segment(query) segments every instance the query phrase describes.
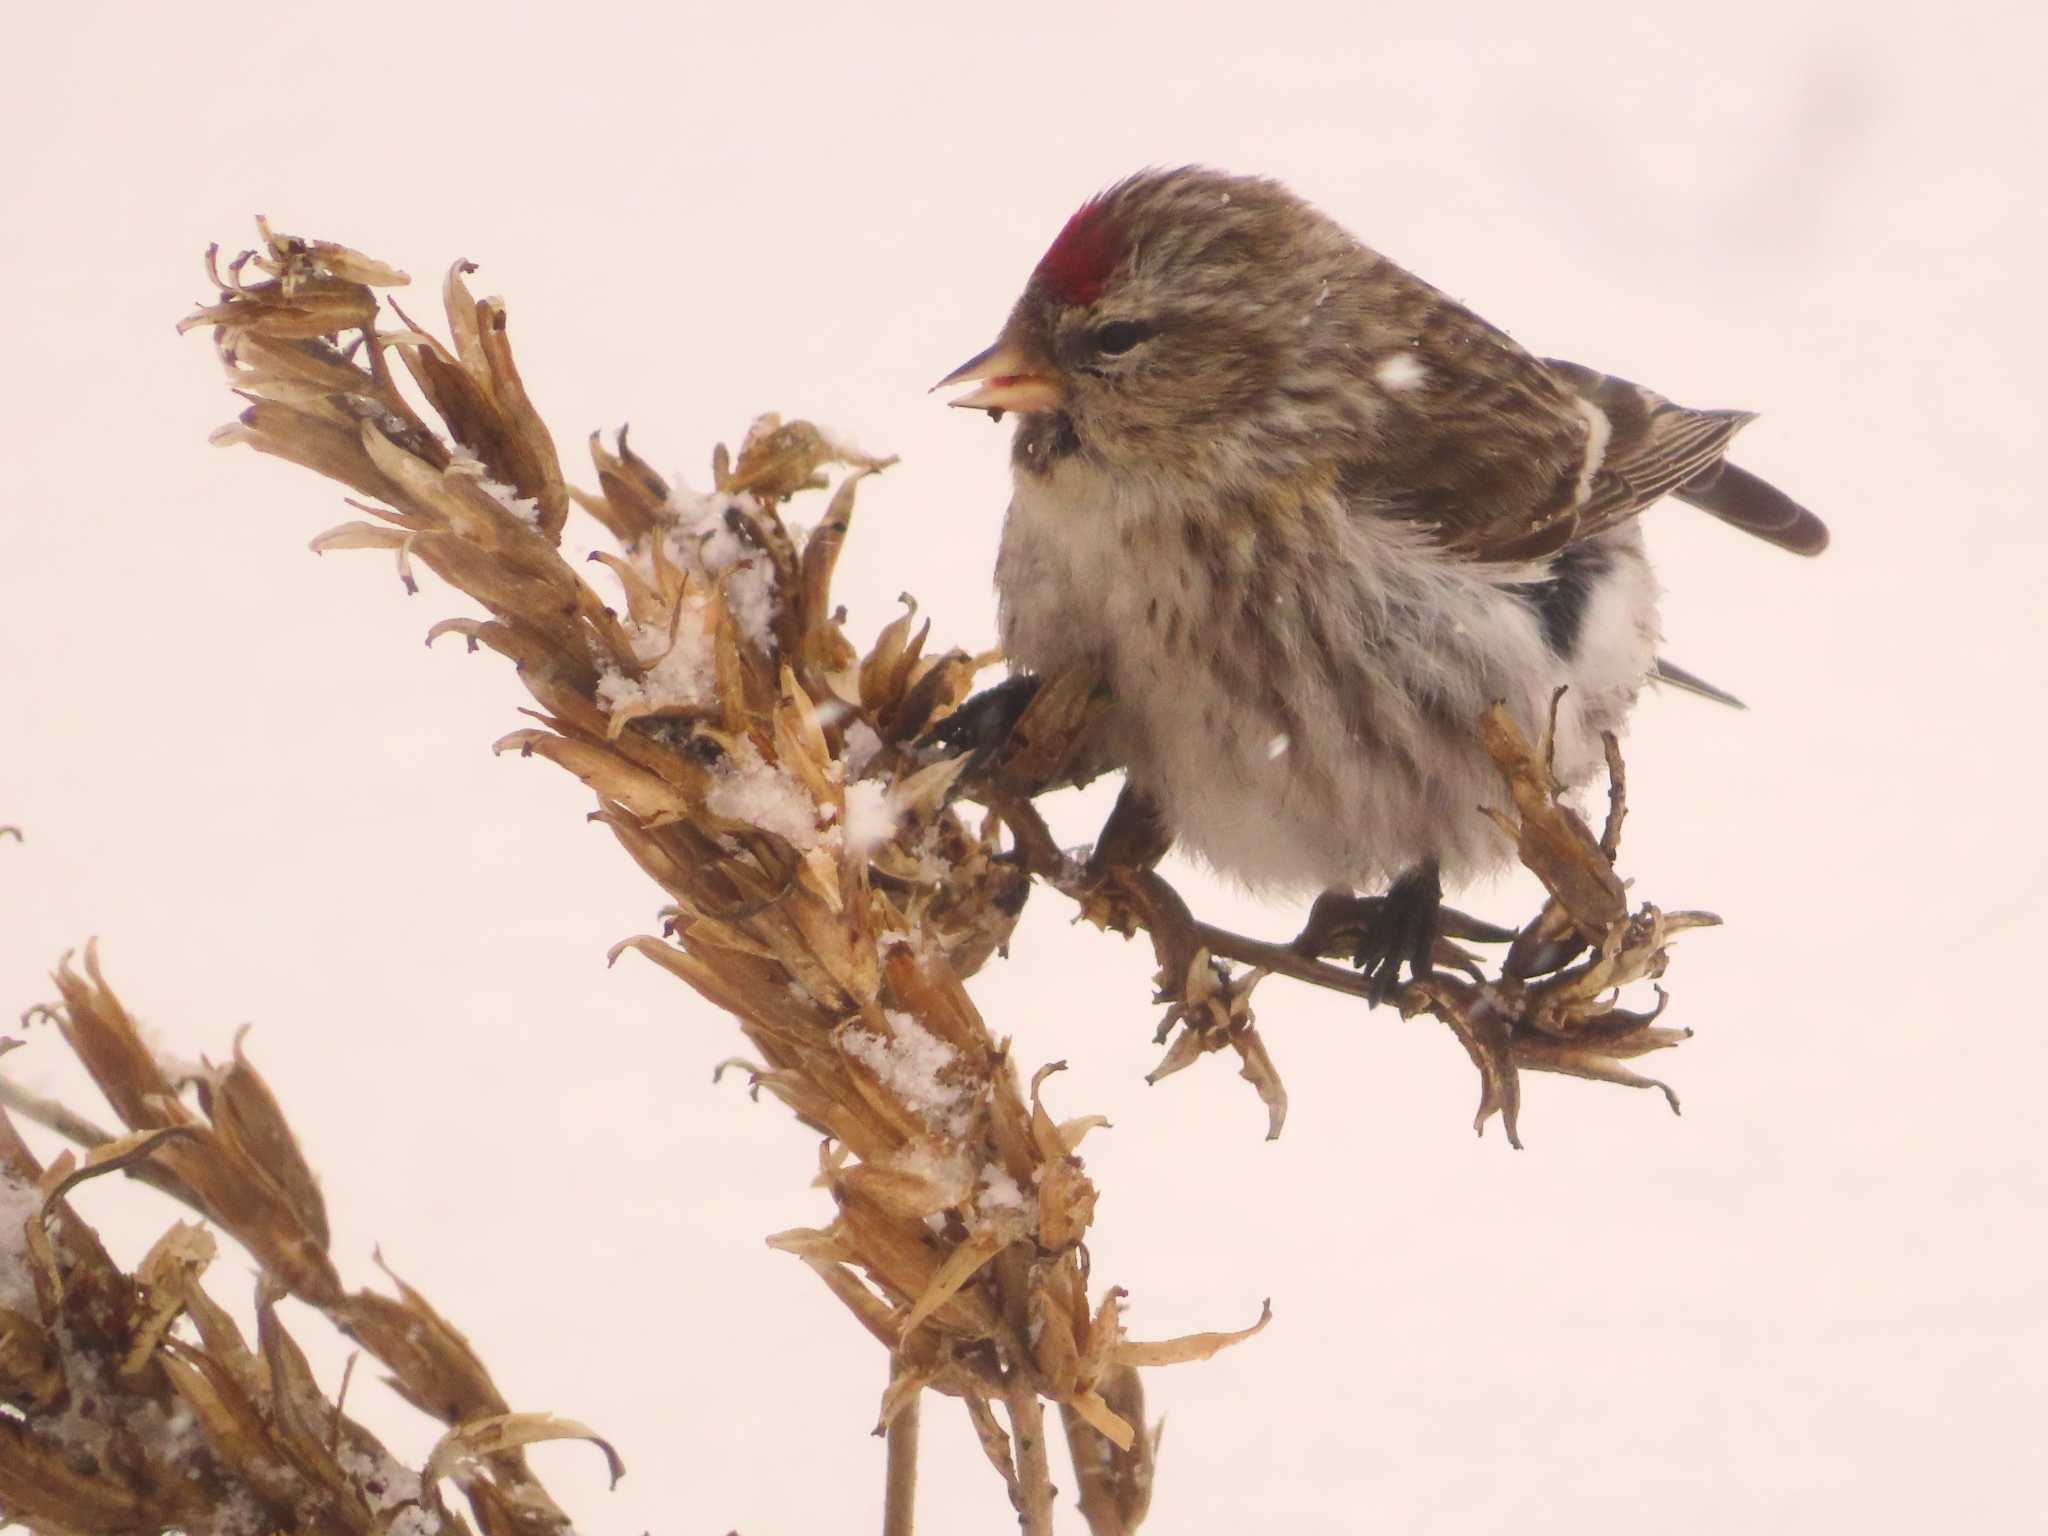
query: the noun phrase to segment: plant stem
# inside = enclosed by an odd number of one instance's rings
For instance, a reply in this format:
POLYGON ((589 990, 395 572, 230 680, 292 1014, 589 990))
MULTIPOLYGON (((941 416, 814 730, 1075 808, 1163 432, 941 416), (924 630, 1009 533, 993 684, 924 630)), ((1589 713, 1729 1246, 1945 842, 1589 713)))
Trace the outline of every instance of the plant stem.
POLYGON ((1006 1398, 1016 1452, 1019 1520, 1022 1536, 1052 1536, 1055 1491, 1050 1476, 1043 1406, 1027 1371, 1013 1367, 1006 1398))
POLYGON ((922 1392, 904 1403, 889 1424, 886 1441, 886 1473, 883 1536, 913 1536, 922 1392))
MULTIPOLYGON (((115 1135, 60 1103, 37 1094, 12 1081, 0 1080, 0 1106, 14 1111, 89 1151, 114 1141, 115 1135)), ((206 1219, 214 1220, 214 1213, 177 1176, 146 1160, 122 1167, 122 1174, 181 1202, 206 1219)))

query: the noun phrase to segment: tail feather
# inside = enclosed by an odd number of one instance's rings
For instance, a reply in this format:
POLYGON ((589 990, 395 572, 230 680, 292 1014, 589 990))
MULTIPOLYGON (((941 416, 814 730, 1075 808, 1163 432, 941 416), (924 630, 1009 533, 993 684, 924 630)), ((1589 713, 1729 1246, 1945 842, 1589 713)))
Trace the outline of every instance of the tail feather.
POLYGON ((1820 519, 1762 479, 1724 460, 1675 489, 1676 497, 1756 536, 1795 553, 1813 557, 1827 548, 1831 535, 1820 519))
POLYGON ((1662 657, 1657 657, 1651 674, 1653 681, 1671 686, 1740 710, 1746 710, 1747 706, 1741 699, 1719 688, 1693 673, 1662 657))

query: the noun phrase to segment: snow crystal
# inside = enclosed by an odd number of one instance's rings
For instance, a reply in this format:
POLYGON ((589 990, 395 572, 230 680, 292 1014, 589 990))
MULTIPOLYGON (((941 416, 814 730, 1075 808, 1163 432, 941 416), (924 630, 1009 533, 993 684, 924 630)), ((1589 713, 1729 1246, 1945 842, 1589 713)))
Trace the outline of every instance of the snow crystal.
POLYGON ((167 1409, 153 1400, 145 1399, 137 1403, 129 1421, 129 1428, 137 1433, 139 1439, 163 1461, 178 1461, 197 1454, 206 1444, 197 1427, 196 1416, 188 1405, 180 1400, 167 1409))
POLYGON ((448 473, 470 479, 511 515, 536 530, 540 527, 540 512, 536 498, 519 496, 516 487, 489 478, 486 466, 477 458, 457 446, 452 448, 448 473))
POLYGON ((951 872, 951 865, 945 851, 945 829, 941 823, 933 821, 926 824, 913 849, 919 862, 915 878, 932 883, 943 882, 951 872))
POLYGON ((210 1529, 216 1536, 260 1536, 272 1529, 274 1523, 268 1513, 246 1487, 236 1486, 230 1488, 215 1506, 210 1529))
MULTIPOLYGON (((777 598, 776 567, 745 531, 751 520, 763 516, 759 503, 749 495, 697 494, 678 483, 666 506, 673 523, 661 533, 659 553, 644 539, 628 552, 633 568, 652 586, 660 586, 657 567, 663 565, 693 578, 679 605, 672 636, 668 625, 626 625, 643 678, 609 667, 601 675, 596 693, 610 711, 688 709, 705 707, 716 699, 716 665, 709 611, 712 589, 720 589, 737 628, 754 649, 773 654, 777 598)), ((507 508, 524 516, 520 506, 507 508)))
POLYGON ((900 814, 892 800, 887 786, 877 781, 861 781, 850 785, 845 792, 846 815, 845 830, 848 852, 855 857, 864 857, 895 836, 900 814))
POLYGON ((667 632, 628 624, 636 659, 644 669, 644 676, 635 680, 615 668, 606 668, 598 681, 597 696, 612 713, 629 706, 656 709, 704 707, 714 700, 716 687, 713 647, 704 622, 704 599, 694 592, 685 598, 673 645, 667 632))
POLYGON ((884 747, 880 736, 864 721, 856 720, 847 725, 844 734, 844 759, 846 772, 855 779, 861 778, 884 747))
POLYGON ((27 1247, 26 1225, 40 1205, 35 1188, 6 1175, 0 1175, 0 1307, 32 1319, 40 1317, 38 1298, 27 1247))
MULTIPOLYGON (((345 1443, 337 1447, 335 1457, 337 1465, 352 1481, 374 1515, 403 1505, 417 1505, 422 1495, 421 1481, 418 1475, 371 1447, 345 1443)), ((429 1523, 417 1527, 422 1533, 438 1529, 438 1523, 424 1511, 408 1510, 396 1518, 401 1522, 414 1512, 424 1516, 429 1523)))
POLYGON ((536 498, 521 497, 515 487, 484 478, 479 482, 482 488, 510 514, 528 526, 538 530, 540 526, 541 512, 536 498))
POLYGON ((895 1153, 890 1160, 895 1171, 931 1182, 935 1182, 959 1171, 955 1166, 957 1158, 943 1157, 930 1142, 912 1142, 895 1153))
POLYGON ((776 834, 802 853, 816 848, 821 841, 817 806, 808 793, 780 767, 765 762, 750 742, 722 765, 706 800, 713 814, 776 834))
POLYGON ((1014 1179, 1005 1169, 992 1165, 983 1170, 983 1184, 977 1196, 977 1208, 985 1215, 1001 1210, 1021 1210, 1025 1208, 1025 1197, 1014 1179))
POLYGON ((889 1039, 859 1028, 847 1031, 844 1037, 846 1052, 868 1067, 904 1105, 956 1134, 964 1133, 967 1123, 964 1088, 943 1082, 939 1074, 958 1058, 955 1050, 908 1015, 894 1010, 885 1012, 895 1036, 889 1039))
POLYGON ((1427 381, 1427 371, 1413 355, 1404 351, 1391 354, 1379 364, 1374 373, 1375 378, 1382 388, 1390 392, 1401 392, 1417 388, 1427 381))
POLYGON ((925 1186, 920 1196, 932 1206, 928 1213, 943 1216, 943 1212, 969 1198, 974 1182, 973 1168, 963 1150, 956 1145, 946 1146, 929 1139, 917 1139, 888 1156, 883 1166, 925 1186))
POLYGON ((37 1427, 51 1442, 79 1455, 103 1462, 115 1453, 116 1443, 139 1445, 160 1465, 190 1473, 206 1459, 207 1443, 190 1408, 179 1401, 168 1407, 129 1388, 102 1360, 82 1347, 68 1323, 59 1320, 50 1329, 57 1364, 63 1373, 65 1388, 61 1411, 40 1417, 37 1427))
POLYGON ((728 604, 741 631, 762 651, 774 650, 773 624, 776 606, 775 566, 741 529, 762 513, 758 502, 751 495, 697 494, 678 482, 667 505, 676 522, 664 539, 664 550, 677 567, 704 576, 723 579, 728 604))

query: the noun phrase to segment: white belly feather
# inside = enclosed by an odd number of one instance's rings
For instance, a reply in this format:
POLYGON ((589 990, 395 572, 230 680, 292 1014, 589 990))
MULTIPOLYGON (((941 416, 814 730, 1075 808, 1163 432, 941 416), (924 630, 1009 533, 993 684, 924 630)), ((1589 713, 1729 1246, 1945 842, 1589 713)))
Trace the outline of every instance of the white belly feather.
POLYGON ((1080 663, 1103 669, 1117 702, 1112 744, 1135 785, 1154 796, 1182 845, 1248 886, 1290 891, 1377 886, 1429 858, 1452 884, 1505 862, 1510 848, 1477 807, 1503 802, 1501 782, 1475 739, 1476 720, 1490 701, 1504 698, 1526 731, 1541 731, 1556 687, 1570 685, 1558 715, 1557 770, 1569 785, 1586 781, 1601 760, 1600 732, 1619 728, 1654 660, 1656 588, 1633 523, 1600 536, 1613 559, 1593 583, 1570 661, 1554 654, 1530 605, 1508 588, 1543 576, 1543 568, 1486 568, 1443 555, 1398 522, 1354 515, 1334 503, 1305 513, 1310 539, 1273 540, 1270 525, 1218 516, 1200 493, 1110 482, 1070 460, 1018 476, 997 570, 1003 639, 1013 666, 1046 674, 1080 663))

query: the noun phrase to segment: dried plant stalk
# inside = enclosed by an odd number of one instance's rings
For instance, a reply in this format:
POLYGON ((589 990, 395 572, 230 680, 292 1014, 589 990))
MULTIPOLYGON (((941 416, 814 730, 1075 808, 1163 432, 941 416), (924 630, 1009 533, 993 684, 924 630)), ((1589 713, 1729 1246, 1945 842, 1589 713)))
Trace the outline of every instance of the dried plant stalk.
POLYGON ((949 802, 966 760, 924 762, 913 744, 965 698, 985 657, 930 651, 913 605, 860 654, 833 613, 829 583, 861 479, 886 467, 804 422, 757 421, 733 455, 719 448, 705 494, 670 488, 628 445, 590 442, 598 489, 572 490, 512 363, 504 304, 472 297, 458 262, 442 288, 451 342, 436 341, 392 305, 401 328, 385 329, 374 289, 404 275, 344 247, 264 232, 264 248, 210 273, 221 296, 184 323, 211 327, 232 384, 251 404, 215 441, 246 444, 318 471, 357 492, 364 517, 316 537, 314 548, 391 550, 409 589, 422 563, 491 615, 433 626, 510 658, 537 703, 537 724, 498 743, 567 768, 598 794, 598 817, 669 898, 667 934, 623 941, 735 1017, 748 1040, 750 1077, 823 1137, 818 1179, 835 1201, 832 1221, 769 1239, 806 1264, 890 1353, 892 1368, 876 1426, 884 1433, 926 1389, 962 1397, 1028 1531, 1049 1530, 1053 1497, 1042 1432, 1045 1400, 1124 1451, 1143 1435, 1101 1392, 1135 1366, 1199 1359, 1262 1328, 1145 1345, 1125 1338, 1117 1290, 1091 1305, 1083 1245, 1097 1197, 1076 1148, 1099 1116, 1056 1121, 1041 1099, 1048 1066, 1022 1086, 1007 1042, 993 1039, 962 986, 1010 937, 1029 882, 995 817, 970 825, 949 802), (618 596, 601 596, 558 548, 572 500, 611 533, 618 549, 591 556, 617 579, 618 596), (823 521, 799 546, 781 517, 792 495, 831 489, 823 521), (443 428, 437 433, 399 388, 393 355, 443 428))
POLYGON ((884 1536, 912 1536, 915 1525, 916 1478, 921 1430, 921 1394, 913 1393, 893 1416, 886 1432, 886 1471, 882 1530, 884 1536))
POLYGON ((484 1536, 562 1536, 571 1525, 529 1468, 521 1447, 543 1439, 582 1438, 599 1444, 617 1477, 623 1469, 612 1449, 581 1425, 539 1414, 513 1414, 465 1338, 395 1275, 396 1297, 343 1288, 330 1254, 323 1197, 276 1099, 236 1043, 231 1061, 176 1082, 145 1044, 87 947, 82 975, 66 959, 54 976, 63 1001, 34 1011, 54 1021, 125 1127, 116 1135, 5 1084, 6 1102, 85 1145, 83 1162, 68 1151, 44 1169, 0 1108, 0 1395, 14 1412, 0 1417, 0 1516, 40 1533, 154 1533, 173 1527, 204 1536, 254 1536, 284 1530, 351 1536, 432 1536, 472 1529, 442 1501, 441 1481, 454 1478, 484 1536), (144 1177, 237 1238, 259 1264, 254 1346, 200 1284, 217 1248, 205 1227, 176 1222, 130 1275, 120 1270, 66 1196, 84 1181, 120 1170, 144 1177), (401 1396, 450 1427, 421 1469, 408 1469, 320 1389, 275 1308, 285 1294, 310 1304, 384 1366, 401 1396))
MULTIPOLYGON (((1118 1289, 1091 1304, 1083 1245, 1097 1196, 1076 1150, 1099 1116, 1055 1121, 1041 1099, 1050 1065, 1021 1085, 1008 1042, 992 1039, 962 985, 1006 944, 1034 878, 1063 891, 1102 927, 1150 936, 1159 963, 1161 1077, 1227 1047, 1281 1129, 1287 1094, 1249 1006, 1253 989, 1272 973, 1356 995, 1366 984, 1327 958, 1342 936, 1316 922, 1293 944, 1264 943, 1200 922, 1155 870, 1156 829, 1115 819, 1086 864, 1060 851, 1031 803, 1042 790, 1089 776, 1103 690, 1084 675, 1049 679, 1002 737, 954 758, 920 745, 965 699, 987 656, 931 650, 911 604, 862 655, 843 632, 829 589, 861 479, 886 467, 808 424, 765 417, 713 461, 706 493, 670 487, 626 443, 589 439, 597 490, 572 488, 513 363, 503 302, 472 297, 459 262, 442 285, 450 342, 435 340, 393 304, 389 329, 374 290, 405 275, 333 243, 279 236, 263 227, 263 248, 210 271, 220 298, 184 323, 211 327, 232 384, 251 404, 216 440, 253 445, 343 483, 363 516, 316 537, 314 549, 388 549, 409 590, 422 563, 489 613, 432 627, 509 658, 537 703, 537 723, 498 744, 556 762, 596 791, 601 819, 669 900, 667 932, 623 941, 735 1017, 751 1049, 737 1064, 822 1138, 818 1180, 835 1202, 832 1221, 769 1239, 806 1264, 891 1356, 876 1429, 891 1436, 888 1528, 907 1527, 916 1404, 927 1389, 960 1397, 1028 1532, 1051 1527, 1043 1402, 1058 1403, 1080 1475, 1082 1510, 1098 1536, 1135 1530, 1149 1506, 1157 1440, 1145 1430, 1138 1367, 1202 1358, 1262 1327, 1143 1345, 1124 1337, 1118 1289), (617 544, 591 557, 616 579, 617 596, 601 596, 559 549, 570 505, 581 506, 617 544), (799 542, 781 516, 793 495, 830 490, 822 523, 799 542), (401 375, 418 388, 440 430, 400 390, 401 375), (977 823, 959 813, 965 798, 989 810, 977 823)), ((1483 1081, 1478 1126, 1498 1113, 1515 1145, 1522 1068, 1663 1088, 1624 1064, 1684 1036, 1612 1003, 1615 988, 1663 973, 1671 936, 1714 918, 1629 905, 1615 866, 1625 798, 1620 757, 1610 741, 1611 813, 1599 839, 1561 798, 1546 759, 1498 708, 1475 725, 1501 768, 1508 806, 1490 810, 1550 896, 1517 934, 1454 915, 1433 969, 1402 993, 1401 1011, 1440 1017, 1467 1048, 1483 1081), (1459 943, 1513 938, 1494 977, 1459 943)), ((180 1148, 163 1141, 142 1151, 161 1178, 186 1179, 180 1148)), ((259 1196, 305 1225, 290 1181, 259 1196)), ((310 1250, 304 1242, 270 1256, 284 1274, 310 1250)))

